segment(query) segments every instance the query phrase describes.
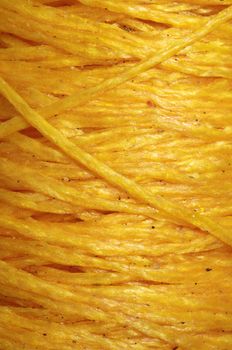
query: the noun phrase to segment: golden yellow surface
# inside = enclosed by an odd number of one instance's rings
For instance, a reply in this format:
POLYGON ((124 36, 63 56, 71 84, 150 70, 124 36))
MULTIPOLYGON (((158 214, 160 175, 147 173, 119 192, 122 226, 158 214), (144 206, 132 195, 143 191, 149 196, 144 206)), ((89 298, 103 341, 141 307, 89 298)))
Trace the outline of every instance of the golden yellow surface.
POLYGON ((150 0, 0 0, 0 276, 0 350, 186 350, 232 350, 232 5, 232 0, 150 0))

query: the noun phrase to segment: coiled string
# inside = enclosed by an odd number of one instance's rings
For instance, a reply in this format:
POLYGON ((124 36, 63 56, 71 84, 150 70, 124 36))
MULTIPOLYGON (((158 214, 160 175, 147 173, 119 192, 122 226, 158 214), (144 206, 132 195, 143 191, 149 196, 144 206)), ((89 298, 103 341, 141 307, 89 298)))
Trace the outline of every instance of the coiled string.
POLYGON ((3 349, 173 349, 228 349, 232 343, 231 262, 231 181, 232 177, 231 142, 231 116, 232 90, 231 80, 232 34, 231 30, 232 8, 229 1, 128 1, 20 1, 15 4, 5 0, 0 0, 0 76, 1 105, 0 190, 0 343, 3 349))

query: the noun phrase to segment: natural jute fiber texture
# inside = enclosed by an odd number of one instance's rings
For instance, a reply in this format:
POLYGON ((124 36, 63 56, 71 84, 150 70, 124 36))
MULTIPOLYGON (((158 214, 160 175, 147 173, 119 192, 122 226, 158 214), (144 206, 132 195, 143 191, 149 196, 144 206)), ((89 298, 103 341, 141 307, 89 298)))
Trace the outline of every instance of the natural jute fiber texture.
POLYGON ((16 0, 0 0, 0 307, 0 350, 232 350, 232 0, 16 0))

